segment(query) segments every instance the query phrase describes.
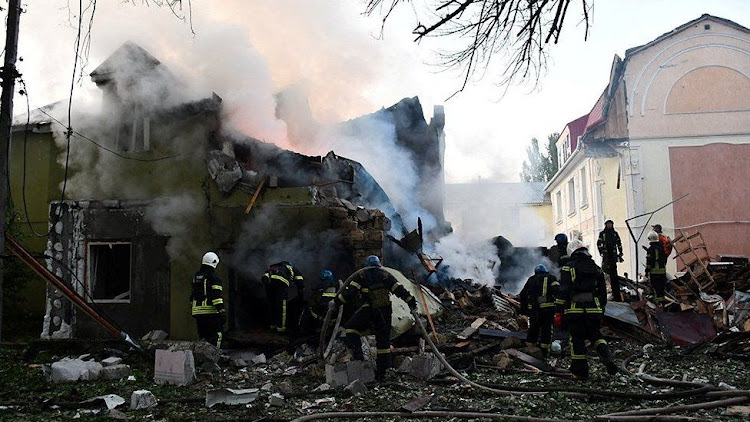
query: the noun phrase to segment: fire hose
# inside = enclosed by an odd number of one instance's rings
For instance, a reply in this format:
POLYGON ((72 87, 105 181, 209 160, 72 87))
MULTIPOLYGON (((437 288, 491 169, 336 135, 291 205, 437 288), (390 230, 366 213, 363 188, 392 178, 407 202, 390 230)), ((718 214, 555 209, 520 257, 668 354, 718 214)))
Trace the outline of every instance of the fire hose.
MULTIPOLYGON (((579 388, 559 388, 555 387, 531 389, 522 387, 481 384, 470 380, 461 374, 450 365, 430 337, 416 310, 411 310, 421 336, 430 347, 434 354, 446 369, 450 373, 461 381, 476 388, 496 394, 505 396, 532 395, 544 395, 553 392, 567 397, 578 398, 589 398, 593 396, 616 398, 648 400, 661 400, 673 398, 679 398, 694 397, 703 395, 722 396, 740 396, 747 397, 749 393, 722 392, 714 391, 715 387, 706 384, 669 380, 662 380, 642 374, 638 377, 646 381, 668 383, 673 386, 692 387, 690 390, 658 394, 635 393, 579 388)), ((327 335, 327 329, 332 317, 333 310, 329 308, 321 331, 319 353, 319 358, 325 358, 333 343, 341 320, 342 309, 339 309, 337 321, 324 356, 323 349, 327 335)), ((343 284, 337 293, 341 293, 356 275, 366 269, 371 267, 367 267, 354 272, 343 284)), ((627 372, 626 365, 640 355, 636 354, 626 359, 621 367, 622 371, 627 372)))

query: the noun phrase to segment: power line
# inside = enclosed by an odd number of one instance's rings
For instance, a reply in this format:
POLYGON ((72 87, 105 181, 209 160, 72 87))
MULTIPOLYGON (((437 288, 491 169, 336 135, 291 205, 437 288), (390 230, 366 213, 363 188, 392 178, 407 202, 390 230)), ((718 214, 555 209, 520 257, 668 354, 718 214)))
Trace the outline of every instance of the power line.
MULTIPOLYGON (((88 141, 98 147, 123 159, 144 162, 152 162, 161 161, 173 158, 179 157, 183 154, 177 154, 153 158, 146 158, 130 157, 105 146, 93 139, 74 130, 70 129, 71 134, 88 141)), ((65 128, 65 124, 60 121, 41 108, 38 109, 38 110, 65 128)))

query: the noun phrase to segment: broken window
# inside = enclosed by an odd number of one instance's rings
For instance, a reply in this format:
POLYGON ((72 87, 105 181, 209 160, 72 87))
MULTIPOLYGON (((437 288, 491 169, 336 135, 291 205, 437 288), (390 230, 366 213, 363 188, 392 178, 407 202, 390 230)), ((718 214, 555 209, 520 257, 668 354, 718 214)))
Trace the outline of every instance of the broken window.
POLYGON ((117 146, 119 151, 148 151, 150 148, 150 119, 144 115, 143 111, 138 108, 133 108, 130 113, 126 113, 122 116, 117 135, 117 146))
POLYGON ((88 281, 90 298, 96 302, 109 302, 130 303, 131 257, 131 242, 89 242, 88 247, 88 281))

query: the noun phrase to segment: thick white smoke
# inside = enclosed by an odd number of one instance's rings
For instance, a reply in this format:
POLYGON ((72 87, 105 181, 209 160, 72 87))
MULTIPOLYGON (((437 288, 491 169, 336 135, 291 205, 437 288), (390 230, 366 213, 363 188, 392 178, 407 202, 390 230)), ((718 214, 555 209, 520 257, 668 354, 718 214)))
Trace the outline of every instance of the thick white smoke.
POLYGON ((169 236, 167 247, 167 252, 172 259, 188 255, 199 255, 200 251, 194 248, 202 249, 203 243, 194 237, 195 232, 185 225, 185 221, 200 221, 199 217, 206 209, 205 199, 198 195, 186 193, 178 196, 164 197, 151 201, 145 211, 144 216, 145 221, 149 223, 155 232, 160 235, 169 236))
POLYGON ((500 263, 495 246, 488 240, 471 244, 467 242, 457 233, 450 233, 435 244, 435 252, 440 255, 448 266, 448 275, 453 278, 464 279, 470 279, 485 285, 493 286, 499 273, 500 263))

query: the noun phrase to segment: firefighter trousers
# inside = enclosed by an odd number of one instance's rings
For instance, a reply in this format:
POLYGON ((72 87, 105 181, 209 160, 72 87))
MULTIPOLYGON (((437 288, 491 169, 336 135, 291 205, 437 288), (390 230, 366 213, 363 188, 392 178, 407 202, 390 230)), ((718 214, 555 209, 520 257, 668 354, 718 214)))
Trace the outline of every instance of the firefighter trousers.
POLYGON ((223 318, 218 314, 206 314, 204 315, 195 315, 194 317, 196 322, 199 338, 206 341, 211 344, 215 345, 217 348, 221 347, 223 324, 223 318))
POLYGON ((622 293, 620 288, 620 284, 619 277, 617 271, 617 262, 616 258, 614 259, 604 258, 602 262, 602 269, 604 273, 608 275, 610 281, 610 285, 612 292, 612 300, 618 302, 623 301, 622 293))
POLYGON ((278 280, 272 279, 267 286, 267 295, 270 307, 270 330, 282 333, 287 331, 289 286, 278 280))
POLYGON ((369 306, 364 306, 359 308, 345 324, 346 340, 347 345, 351 348, 353 357, 358 360, 364 360, 361 337, 365 331, 371 327, 375 335, 377 351, 376 368, 376 379, 383 379, 387 370, 392 364, 392 360, 390 348, 391 308, 374 309, 369 306))
POLYGON ((606 340, 604 340, 600 332, 600 327, 602 319, 602 314, 598 313, 577 313, 565 315, 567 327, 570 336, 571 364, 570 370, 573 375, 582 378, 588 377, 589 371, 587 359, 586 339, 592 346, 603 360, 609 373, 616 369, 613 358, 606 340))
POLYGON ((667 281, 666 274, 650 274, 649 276, 650 282, 654 291, 654 303, 658 305, 663 304, 665 295, 665 289, 667 281))
POLYGON ((527 335, 527 342, 532 343, 539 343, 544 355, 546 356, 549 350, 552 338, 553 327, 555 310, 553 306, 549 308, 542 308, 533 310, 529 320, 529 329, 527 335))

